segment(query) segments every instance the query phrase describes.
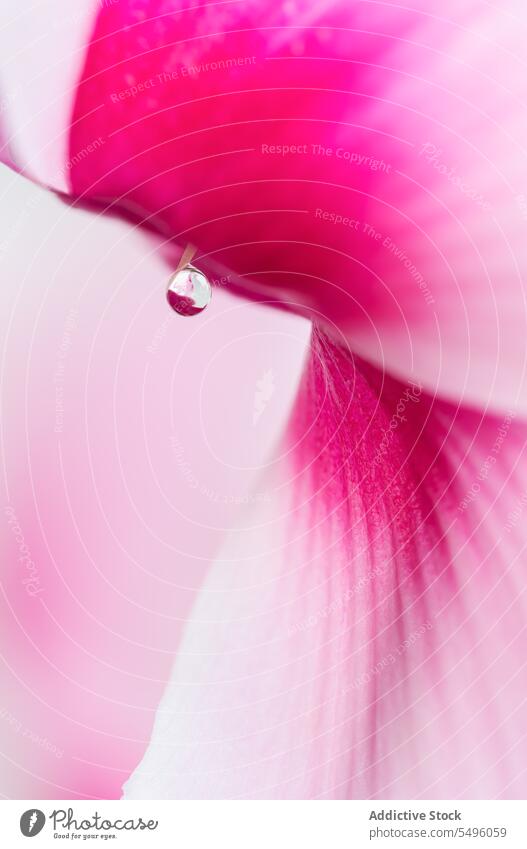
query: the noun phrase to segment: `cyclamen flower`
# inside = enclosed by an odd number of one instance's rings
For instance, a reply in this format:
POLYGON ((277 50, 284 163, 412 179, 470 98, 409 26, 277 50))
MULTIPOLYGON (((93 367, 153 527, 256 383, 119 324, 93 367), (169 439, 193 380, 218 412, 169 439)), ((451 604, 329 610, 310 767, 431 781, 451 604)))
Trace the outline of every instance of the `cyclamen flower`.
MULTIPOLYGON (((144 758, 125 785, 124 798, 523 798, 526 790, 525 545, 526 339, 527 81, 524 65, 525 9, 512 0, 496 8, 481 2, 447 0, 434 10, 422 0, 408 8, 389 2, 223 2, 123 1, 83 4, 83 19, 72 23, 72 54, 52 80, 51 106, 22 121, 23 97, 5 110, 4 160, 83 206, 127 216, 172 245, 166 256, 174 266, 188 241, 196 245, 198 265, 212 277, 227 276, 235 294, 305 315, 314 323, 309 356, 282 443, 259 490, 272 494, 240 510, 239 527, 225 541, 191 614, 144 758)), ((271 391, 265 379, 253 410, 261 424, 271 391)))

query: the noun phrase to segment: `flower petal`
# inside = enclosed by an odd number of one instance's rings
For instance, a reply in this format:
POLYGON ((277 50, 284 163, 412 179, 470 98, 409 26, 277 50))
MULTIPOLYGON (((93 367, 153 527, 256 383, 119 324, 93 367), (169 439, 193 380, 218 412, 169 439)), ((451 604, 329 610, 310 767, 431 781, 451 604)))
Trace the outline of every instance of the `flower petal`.
POLYGON ((62 203, 58 197, 0 166, 0 337, 2 341, 2 491, 0 531, 2 662, 0 673, 0 747, 7 764, 0 772, 0 795, 23 799, 114 798, 144 751, 190 605, 227 529, 236 524, 240 505, 248 502, 258 473, 284 429, 309 343, 310 327, 303 319, 230 298, 220 286, 214 294, 214 311, 187 322, 170 311, 164 296, 166 265, 158 253, 158 241, 109 216, 97 216, 62 203), (261 410, 255 389, 270 369, 274 376, 273 393, 261 410), (16 732, 15 721, 32 730, 33 739, 16 732))
POLYGON ((527 86, 522 60, 526 10, 513 2, 496 8, 471 1, 445 0, 438 16, 421 0, 412 9, 339 0, 314 6, 306 0, 270 7, 259 0, 214 4, 150 0, 109 5, 100 10, 76 99, 70 146, 72 191, 77 195, 107 199, 136 212, 178 241, 190 240, 200 248, 202 263, 222 266, 237 274, 239 286, 252 297, 279 296, 288 308, 305 311, 345 332, 356 352, 404 377, 412 376, 452 397, 505 409, 517 401, 526 409, 525 358, 526 303, 523 284, 527 263, 524 233, 527 210, 524 115, 527 86))
POLYGON ((244 529, 233 535, 211 573, 197 605, 156 720, 152 742, 143 761, 125 787, 125 798, 453 798, 524 797, 527 742, 522 730, 527 672, 522 655, 525 614, 522 511, 527 503, 524 455, 527 430, 511 416, 481 416, 433 399, 418 387, 393 381, 335 346, 318 331, 289 435, 290 453, 268 503, 247 518, 244 529))
POLYGON ((18 169, 36 181, 64 192, 68 189, 67 155, 72 106, 78 77, 83 63, 90 30, 100 7, 98 0, 77 0, 73 8, 66 10, 54 0, 42 0, 37 4, 16 4, 4 18, 0 32, 0 48, 2 55, 2 66, 0 78, 0 118, 4 127, 3 138, 0 138, 0 161, 18 169))

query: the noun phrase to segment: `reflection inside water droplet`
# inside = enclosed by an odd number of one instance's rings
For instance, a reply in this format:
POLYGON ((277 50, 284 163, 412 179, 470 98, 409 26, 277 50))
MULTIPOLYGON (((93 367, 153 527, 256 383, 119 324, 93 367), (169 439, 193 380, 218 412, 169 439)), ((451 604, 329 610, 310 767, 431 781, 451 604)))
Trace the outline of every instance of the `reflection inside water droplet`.
POLYGON ((195 315, 203 311, 210 302, 212 294, 211 286, 206 276, 192 265, 188 264, 173 274, 169 280, 167 292, 167 300, 172 309, 179 314, 185 316, 195 315))

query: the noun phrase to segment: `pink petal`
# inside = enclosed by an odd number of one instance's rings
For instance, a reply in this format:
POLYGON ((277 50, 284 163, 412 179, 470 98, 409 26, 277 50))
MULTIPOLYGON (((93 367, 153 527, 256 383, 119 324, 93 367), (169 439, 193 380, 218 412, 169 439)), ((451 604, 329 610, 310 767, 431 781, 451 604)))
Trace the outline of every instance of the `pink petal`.
POLYGON ((527 740, 523 730, 527 670, 523 656, 525 621, 525 578, 520 553, 525 540, 526 478, 523 459, 527 430, 511 416, 482 416, 433 399, 415 386, 383 378, 379 372, 334 346, 325 335, 315 331, 312 354, 289 433, 289 452, 278 475, 263 485, 272 500, 249 514, 214 566, 195 609, 156 720, 152 742, 143 761, 125 787, 125 798, 454 798, 525 797, 527 740))
POLYGON ((68 190, 68 141, 72 107, 78 78, 84 58, 89 32, 100 6, 99 0, 77 0, 71 8, 65 8, 54 0, 41 0, 31 4, 15 4, 3 17, 0 33, 0 48, 2 59, 0 78, 0 121, 4 130, 0 139, 0 161, 20 170, 36 181, 62 191, 68 190))
POLYGON ((221 286, 214 294, 214 311, 188 321, 171 314, 164 297, 165 265, 155 240, 133 232, 126 222, 77 210, 22 178, 0 168, 0 337, 2 341, 2 458, 0 526, 1 625, 0 708, 0 795, 21 799, 119 798, 122 784, 142 757, 184 624, 207 567, 250 493, 260 465, 265 464, 280 434, 299 379, 310 332, 306 321, 228 297, 221 286), (256 384, 269 368, 275 374, 275 391, 257 423, 252 425, 256 384))
POLYGON ((358 353, 404 377, 412 376, 450 396, 502 408, 525 401, 525 300, 522 280, 526 270, 525 130, 526 79, 523 62, 526 10, 515 2, 495 7, 470 1, 445 0, 438 15, 422 0, 409 9, 386 3, 329 2, 315 7, 306 0, 274 7, 257 0, 217 4, 149 0, 106 5, 100 10, 77 95, 70 138, 71 183, 74 194, 108 200, 141 216, 178 242, 194 241, 204 263, 236 273, 238 286, 252 297, 279 297, 286 307, 307 312, 342 330, 358 353), (299 146, 285 156, 274 145, 299 146), (333 214, 348 220, 335 224, 333 214))

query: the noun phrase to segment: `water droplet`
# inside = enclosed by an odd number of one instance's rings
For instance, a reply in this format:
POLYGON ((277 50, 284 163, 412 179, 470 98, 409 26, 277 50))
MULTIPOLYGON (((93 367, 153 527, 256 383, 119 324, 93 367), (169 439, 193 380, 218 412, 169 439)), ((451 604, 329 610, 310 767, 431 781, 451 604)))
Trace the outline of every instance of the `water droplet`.
POLYGON ((180 315, 189 316, 198 314, 204 310, 210 302, 212 294, 211 286, 206 276, 192 265, 188 264, 173 274, 169 280, 167 292, 167 300, 172 309, 180 315))

